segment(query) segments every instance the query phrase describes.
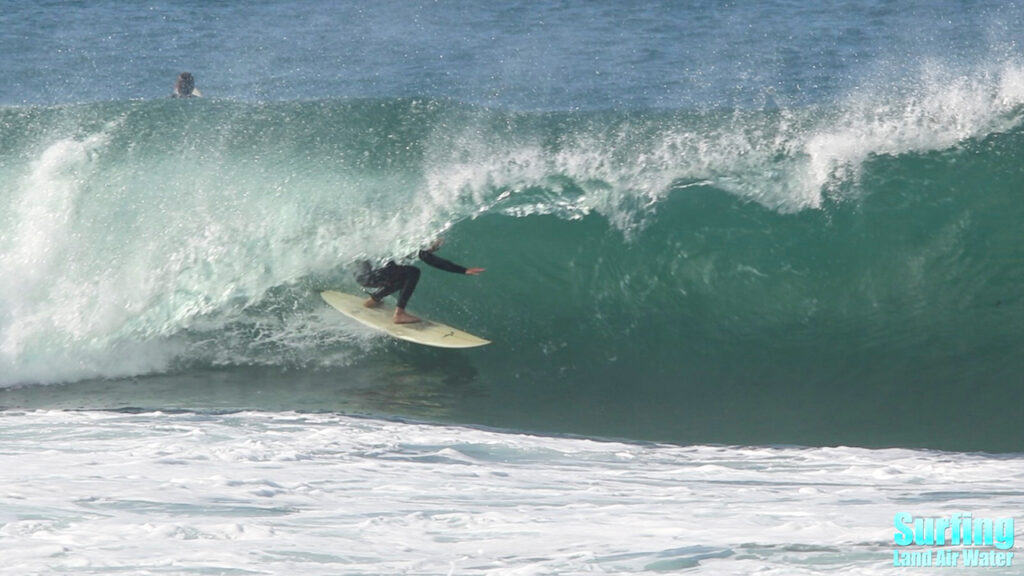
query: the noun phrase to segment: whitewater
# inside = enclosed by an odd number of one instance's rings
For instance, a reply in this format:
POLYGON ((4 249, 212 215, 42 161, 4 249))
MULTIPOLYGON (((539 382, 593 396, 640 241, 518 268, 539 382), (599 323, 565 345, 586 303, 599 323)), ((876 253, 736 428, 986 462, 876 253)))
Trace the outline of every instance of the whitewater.
MULTIPOLYGON (((853 2, 626 6, 609 2, 482 5, 384 1, 371 6, 337 4, 158 2, 140 6, 0 3, 0 111, 0 573, 9 574, 824 574, 906 574, 906 561, 1010 553, 979 537, 974 546, 900 542, 899 517, 1021 519, 1024 474, 1023 245, 1024 61, 1019 53, 1022 8, 1011 2, 853 2), (404 258, 443 237, 442 257, 487 270, 473 279, 425 269, 409 311, 478 333, 493 344, 464 352, 404 344, 346 320, 319 299, 321 289, 357 292, 353 262, 404 258), (192 71, 204 98, 169 99, 175 76, 192 71)), ((967 568, 957 570, 1016 575, 1020 565, 967 568)))
MULTIPOLYGON (((863 574, 894 574, 892 511, 912 506, 920 512, 969 509, 978 517, 1024 506, 1019 459, 892 449, 677 446, 535 436, 520 433, 324 415, 281 413, 196 414, 8 411, 1 416, 3 505, 0 545, 5 573, 156 574, 567 574, 602 573, 817 574, 836 571, 863 574)), ((1017 574, 1020 568, 986 570, 994 574, 1017 574)))

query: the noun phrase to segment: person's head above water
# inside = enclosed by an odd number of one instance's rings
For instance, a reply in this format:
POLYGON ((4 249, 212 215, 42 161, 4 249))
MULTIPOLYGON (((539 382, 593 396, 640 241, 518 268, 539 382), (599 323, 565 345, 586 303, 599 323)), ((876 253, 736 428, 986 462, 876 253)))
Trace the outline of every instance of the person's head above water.
POLYGON ((185 97, 200 96, 198 90, 196 90, 194 78, 190 72, 182 72, 178 77, 175 83, 173 97, 185 97))

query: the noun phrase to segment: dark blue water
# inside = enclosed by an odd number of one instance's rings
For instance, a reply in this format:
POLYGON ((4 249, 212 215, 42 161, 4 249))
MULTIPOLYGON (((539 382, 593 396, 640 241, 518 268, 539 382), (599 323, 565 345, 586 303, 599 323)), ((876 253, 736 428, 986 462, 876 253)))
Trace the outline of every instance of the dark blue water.
POLYGON ((895 91, 912 87, 912 81, 936 67, 955 76, 1018 59, 1022 7, 1012 2, 925 1, 893 3, 864 0, 853 2, 714 2, 710 3, 532 2, 468 3, 384 1, 369 6, 356 3, 228 2, 153 2, 142 5, 100 1, 85 4, 5 2, 0 17, 0 48, 6 55, 0 104, 48 104, 164 97, 170 93, 178 71, 191 70, 207 96, 237 100, 281 100, 411 96, 455 99, 463 102, 529 109, 743 106, 780 107, 827 103, 868 85, 895 91))
POLYGON ((840 444, 1019 451, 1020 433, 1024 252, 1019 241, 1024 60, 1019 54, 1021 9, 1012 3, 775 2, 691 6, 608 3, 377 3, 373 7, 331 3, 5 4, 0 12, 4 81, 0 89, 0 405, 209 410, 256 408, 369 412, 526 429, 686 442, 840 444), (350 265, 355 259, 401 257, 439 235, 449 238, 442 256, 489 270, 472 280, 427 270, 410 308, 494 339, 485 350, 451 353, 395 343, 350 326, 318 300, 320 288, 355 290, 350 265), (167 98, 179 71, 190 70, 205 97, 186 101, 167 98))

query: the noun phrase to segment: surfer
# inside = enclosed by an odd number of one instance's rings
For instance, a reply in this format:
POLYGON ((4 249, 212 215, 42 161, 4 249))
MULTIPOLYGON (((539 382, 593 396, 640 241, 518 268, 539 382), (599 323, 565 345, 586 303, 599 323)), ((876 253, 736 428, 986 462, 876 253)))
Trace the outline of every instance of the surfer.
POLYGON ((190 72, 182 72, 178 77, 175 83, 174 90, 172 97, 177 98, 199 97, 201 95, 200 91, 196 88, 194 78, 190 72))
MULTIPOLYGON (((420 322, 419 318, 407 313, 405 308, 414 291, 420 277, 420 270, 414 266, 397 264, 392 260, 383 267, 372 269, 369 261, 363 260, 358 263, 360 267, 355 280, 363 287, 378 289, 363 304, 367 307, 377 307, 385 297, 395 292, 400 292, 394 315, 394 322, 400 324, 420 322)), ((443 240, 438 239, 428 249, 421 249, 418 253, 419 259, 436 268, 458 274, 477 275, 484 271, 484 268, 464 267, 439 257, 434 254, 443 244, 443 240)))

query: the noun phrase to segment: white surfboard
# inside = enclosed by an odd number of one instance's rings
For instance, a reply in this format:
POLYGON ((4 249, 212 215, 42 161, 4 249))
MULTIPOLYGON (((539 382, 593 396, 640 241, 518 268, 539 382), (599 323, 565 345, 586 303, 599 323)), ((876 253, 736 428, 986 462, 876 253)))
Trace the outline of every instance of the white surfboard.
POLYGON ((444 324, 423 319, 419 322, 411 324, 394 324, 393 319, 393 307, 383 306, 368 308, 363 305, 367 298, 335 291, 325 291, 320 294, 326 302, 341 313, 365 325, 382 331, 396 338, 424 345, 447 348, 467 348, 487 345, 489 341, 444 324))

